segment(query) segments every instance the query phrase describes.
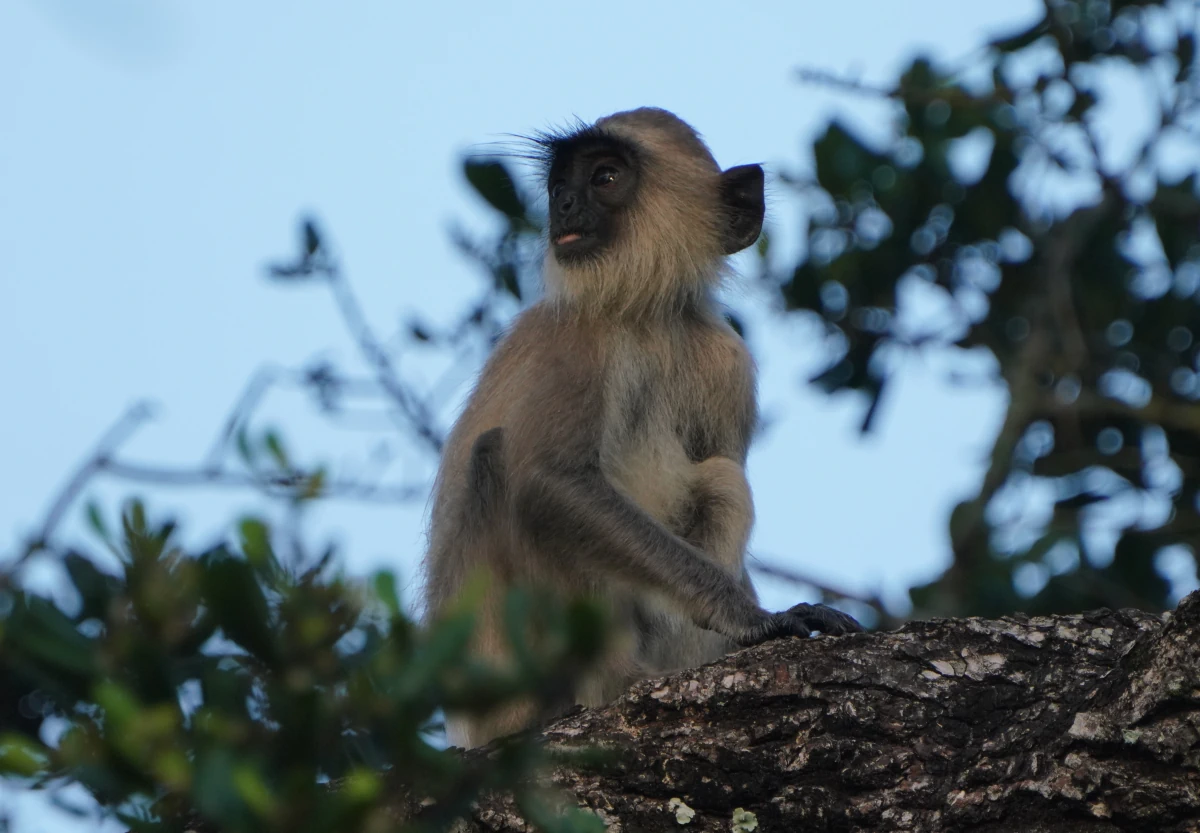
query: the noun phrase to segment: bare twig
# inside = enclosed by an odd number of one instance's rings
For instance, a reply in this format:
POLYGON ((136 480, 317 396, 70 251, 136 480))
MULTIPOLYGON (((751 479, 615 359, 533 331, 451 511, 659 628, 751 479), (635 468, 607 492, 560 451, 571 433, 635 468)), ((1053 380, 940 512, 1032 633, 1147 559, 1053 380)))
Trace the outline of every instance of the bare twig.
POLYGON ((944 101, 952 105, 959 104, 977 106, 989 104, 1012 103, 1012 94, 1006 90, 998 90, 987 96, 978 96, 957 87, 944 85, 926 89, 907 88, 902 84, 893 88, 888 88, 871 85, 852 78, 843 77, 819 68, 800 67, 794 70, 796 77, 802 82, 828 87, 841 91, 878 99, 889 99, 901 102, 928 103, 937 100, 944 101))
POLYGON ((358 301, 338 267, 332 263, 325 263, 318 268, 326 277, 344 322, 366 360, 372 366, 379 384, 390 396, 404 417, 408 427, 436 453, 440 454, 444 439, 434 426, 434 420, 425 405, 410 392, 402 382, 387 353, 373 333, 358 301))
POLYGON ((240 425, 244 424, 271 387, 277 384, 287 371, 277 366, 270 365, 259 368, 246 385, 241 395, 229 412, 222 429, 212 445, 206 458, 206 467, 216 467, 228 449, 229 442, 233 439, 240 425))
MULTIPOLYGON (((311 480, 305 473, 273 474, 232 471, 221 467, 175 468, 153 466, 110 460, 98 468, 98 472, 126 480, 168 487, 213 487, 259 489, 276 496, 287 496, 304 487, 311 480)), ((341 480, 321 484, 320 497, 380 503, 406 502, 423 496, 429 488, 426 484, 403 485, 373 484, 350 480, 341 480)))
MULTIPOLYGON (((36 534, 29 540, 21 554, 5 571, 10 574, 37 552, 54 549, 53 538, 66 513, 92 481, 102 476, 167 487, 205 487, 258 489, 273 497, 289 497, 305 489, 312 480, 305 472, 282 472, 236 471, 227 468, 220 462, 238 428, 244 423, 270 387, 293 375, 291 371, 276 367, 264 367, 254 375, 231 410, 203 463, 195 467, 152 466, 119 460, 114 457, 118 449, 150 416, 150 406, 143 402, 132 406, 104 433, 94 449, 75 470, 52 502, 36 534)), ((399 503, 421 498, 427 491, 427 484, 380 484, 344 479, 323 483, 320 488, 321 497, 376 503, 399 503)), ((300 384, 306 384, 302 377, 295 380, 300 384)))
POLYGON ((150 417, 150 406, 144 402, 140 402, 127 409, 115 423, 104 433, 92 452, 74 472, 56 496, 45 516, 37 534, 29 543, 21 560, 38 551, 49 548, 56 530, 66 512, 78 497, 91 479, 111 461, 111 456, 128 437, 150 417))
POLYGON ((806 67, 797 67, 794 72, 800 82, 824 86, 860 95, 864 95, 875 98, 895 98, 897 94, 895 90, 869 85, 855 79, 841 77, 825 69, 806 67))

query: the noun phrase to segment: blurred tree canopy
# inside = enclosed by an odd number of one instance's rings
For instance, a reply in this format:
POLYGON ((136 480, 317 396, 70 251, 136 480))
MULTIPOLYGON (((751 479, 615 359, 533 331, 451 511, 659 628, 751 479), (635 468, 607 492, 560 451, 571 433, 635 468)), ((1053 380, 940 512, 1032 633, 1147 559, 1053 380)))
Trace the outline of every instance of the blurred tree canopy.
MULTIPOLYGON (((976 497, 957 506, 950 519, 951 560, 942 576, 910 591, 914 616, 1067 612, 1103 606, 1166 610, 1177 597, 1169 577, 1198 557, 1200 480, 1200 195, 1200 92, 1194 3, 1047 0, 1043 16, 1025 30, 986 44, 960 68, 919 56, 891 86, 875 87, 809 72, 807 78, 894 103, 889 139, 871 143, 836 118, 815 142, 807 171, 784 179, 808 209, 804 258, 781 269, 765 236, 759 243, 760 276, 785 311, 820 322, 828 363, 811 381, 829 394, 852 390, 864 399, 862 431, 869 431, 905 352, 933 350, 984 358, 1008 391, 1007 410, 976 497), (1158 116, 1128 159, 1113 150, 1099 125, 1112 73, 1133 74, 1158 116)), ((193 469, 146 468, 122 460, 118 447, 140 416, 128 414, 75 473, 29 541, 22 542, 0 576, 0 771, 33 787, 75 782, 135 830, 170 830, 198 817, 225 830, 390 830, 389 799, 399 792, 428 796, 436 808, 409 828, 441 831, 482 789, 514 790, 525 816, 544 830, 602 830, 599 819, 563 808, 529 780, 547 760, 535 746, 517 738, 493 758, 462 758, 439 748, 434 729, 441 706, 485 709, 512 696, 551 697, 600 647, 601 622, 588 606, 514 595, 508 609, 519 668, 506 673, 473 665, 465 656, 470 607, 431 630, 417 629, 402 609, 389 573, 362 584, 339 575, 335 549, 306 543, 295 525, 242 517, 201 552, 183 547, 173 524, 130 502, 115 532, 100 508, 88 507, 95 553, 62 546, 56 528, 96 477, 113 477, 146 486, 202 484, 254 488, 278 500, 293 520, 320 499, 404 500, 423 495, 423 486, 356 482, 295 463, 278 435, 251 426, 256 403, 271 384, 300 384, 323 412, 335 413, 365 388, 382 399, 403 436, 433 456, 442 446, 441 402, 403 380, 390 342, 373 334, 316 223, 306 221, 296 257, 269 269, 274 280, 328 287, 371 372, 363 379, 323 362, 292 371, 267 370, 251 382, 205 460, 193 469), (61 607, 26 588, 22 570, 36 559, 55 559, 69 576, 78 603, 61 607)), ((465 178, 503 221, 494 237, 456 230, 456 244, 490 276, 484 293, 449 327, 412 323, 403 344, 453 363, 487 348, 537 284, 543 219, 538 201, 521 188, 507 158, 466 160, 465 178)), ((879 624, 895 618, 879 601, 863 599, 879 624)))

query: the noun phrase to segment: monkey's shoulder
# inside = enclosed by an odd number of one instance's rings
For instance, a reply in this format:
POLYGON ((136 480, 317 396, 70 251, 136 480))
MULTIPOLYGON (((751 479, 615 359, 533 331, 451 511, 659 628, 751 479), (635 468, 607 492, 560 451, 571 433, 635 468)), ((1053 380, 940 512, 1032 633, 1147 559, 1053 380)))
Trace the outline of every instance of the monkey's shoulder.
POLYGON ((757 373, 755 361, 744 340, 731 326, 722 319, 700 321, 688 329, 692 340, 689 349, 694 365, 709 371, 723 372, 736 377, 749 379, 752 383, 757 373))
POLYGON ((756 365, 748 347, 739 335, 721 319, 712 316, 689 322, 679 331, 670 368, 673 385, 687 394, 682 401, 708 411, 715 406, 727 414, 738 407, 734 403, 742 403, 742 407, 753 407, 757 383, 756 365))
POLYGON ((507 396, 523 391, 540 397, 542 387, 556 384, 574 387, 599 371, 600 352, 596 339, 586 326, 581 325, 560 314, 550 304, 538 303, 523 311, 512 323, 506 333, 496 345, 484 368, 480 383, 502 382, 507 396))

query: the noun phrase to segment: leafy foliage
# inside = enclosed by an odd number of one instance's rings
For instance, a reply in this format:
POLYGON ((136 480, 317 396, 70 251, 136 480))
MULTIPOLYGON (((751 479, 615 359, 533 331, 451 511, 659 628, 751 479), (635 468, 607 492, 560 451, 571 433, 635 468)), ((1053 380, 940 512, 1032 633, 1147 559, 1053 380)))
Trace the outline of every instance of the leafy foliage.
POLYGON ((1200 159, 1195 130, 1200 110, 1193 15, 1180 4, 1059 1, 1025 31, 993 42, 971 72, 941 72, 929 58, 917 58, 886 95, 898 104, 893 140, 877 149, 835 120, 813 146, 815 182, 800 183, 814 204, 806 256, 779 285, 788 308, 820 317, 833 359, 812 381, 828 392, 859 390, 869 402, 862 428, 867 431, 903 352, 929 347, 990 352, 1011 398, 980 494, 956 508, 950 524, 955 560, 942 578, 911 591, 917 614, 998 614, 1017 609, 1057 613, 1110 604, 1160 610, 1171 605, 1170 586, 1156 568, 1155 555, 1174 545, 1195 553, 1199 480, 1193 461, 1200 415, 1197 288, 1200 284, 1200 207, 1194 174, 1173 182, 1161 171, 1159 146, 1180 141, 1200 159), (1116 171, 1108 160, 1096 113, 1110 93, 1099 83, 1099 70, 1123 66, 1159 95, 1160 119, 1127 169, 1116 171), (1043 181, 1056 177, 1092 192, 1077 208, 1062 214, 1044 200, 1043 181), (1049 486, 1055 502, 1050 523, 1039 523, 1036 511, 1016 510, 1034 485, 1049 486), (981 171, 968 174, 956 158, 986 151, 981 171), (1091 532, 1102 519, 1117 526, 1116 546, 1091 532), (1117 512, 1132 503, 1161 508, 1168 522, 1154 522, 1152 511, 1117 512), (931 295, 948 313, 932 320, 919 310, 931 295))
MULTIPOLYGON (((431 805, 405 829, 444 830, 481 790, 513 790, 522 808, 546 830, 602 830, 594 816, 560 812, 529 784, 544 760, 538 749, 518 737, 491 758, 463 758, 433 742, 439 708, 484 711, 515 697, 549 698, 600 649, 604 628, 594 608, 516 593, 508 602, 509 632, 517 637, 514 668, 503 671, 483 666, 466 655, 474 619, 468 604, 426 629, 418 629, 402 612, 394 576, 380 572, 366 588, 331 573, 336 553, 279 555, 276 532, 261 518, 242 519, 233 540, 194 554, 181 548, 174 523, 151 521, 141 503, 128 505, 118 535, 110 536, 95 512, 98 534, 120 569, 110 575, 97 553, 57 552, 79 602, 70 611, 7 580, 0 590, 0 772, 44 786, 66 778, 80 784, 135 831, 176 830, 195 818, 224 831, 339 831, 395 829, 398 796, 428 797, 431 805)), ((311 499, 303 486, 294 495, 300 505, 311 499)))

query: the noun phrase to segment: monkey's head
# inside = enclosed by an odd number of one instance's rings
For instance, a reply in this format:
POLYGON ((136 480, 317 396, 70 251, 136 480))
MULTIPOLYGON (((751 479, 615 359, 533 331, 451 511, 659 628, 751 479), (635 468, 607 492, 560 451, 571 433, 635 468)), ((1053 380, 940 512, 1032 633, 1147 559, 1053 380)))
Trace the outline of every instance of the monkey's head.
POLYGON ((612 115, 569 132, 537 136, 545 163, 545 183, 549 200, 549 243, 546 278, 549 289, 591 307, 637 309, 674 305, 710 286, 722 278, 724 258, 751 245, 761 233, 764 214, 764 176, 760 165, 743 165, 722 172, 705 144, 690 126, 666 110, 644 108, 612 115))

